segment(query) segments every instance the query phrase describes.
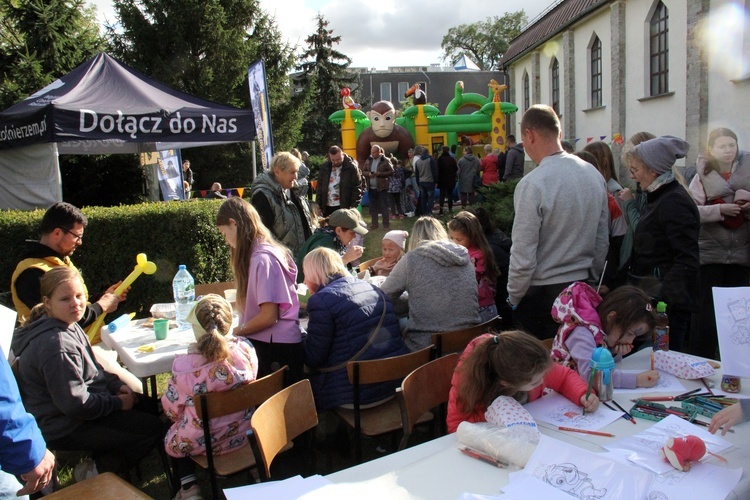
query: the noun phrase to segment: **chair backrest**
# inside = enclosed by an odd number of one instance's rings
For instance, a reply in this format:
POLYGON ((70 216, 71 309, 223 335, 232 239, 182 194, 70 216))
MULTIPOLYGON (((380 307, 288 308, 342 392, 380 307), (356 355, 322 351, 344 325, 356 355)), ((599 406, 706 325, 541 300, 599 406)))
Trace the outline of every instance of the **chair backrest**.
POLYGON ((440 357, 445 354, 463 351, 468 344, 476 337, 492 329, 499 329, 501 326, 501 316, 496 316, 487 322, 461 329, 448 332, 436 333, 431 336, 432 342, 436 349, 436 356, 440 357))
POLYGON ((542 340, 541 341, 545 348, 549 351, 551 351, 554 339, 555 338, 551 338, 542 340))
POLYGON ((452 353, 429 362, 415 369, 404 379, 397 393, 401 404, 403 429, 405 433, 410 433, 420 417, 433 408, 448 401, 452 377, 460 356, 456 353, 452 353))
POLYGON ((429 346, 417 351, 403 355, 380 359, 361 361, 350 361, 347 365, 347 372, 350 383, 356 386, 360 384, 379 383, 403 378, 418 367, 428 362, 430 358, 433 346, 429 346))
POLYGON ((369 268, 375 263, 382 258, 382 256, 378 256, 378 257, 373 258, 364 262, 359 264, 359 271, 361 272, 369 268))
POLYGON ((224 291, 228 289, 236 288, 236 285, 234 281, 229 282, 220 282, 208 284, 195 284, 195 296, 197 297, 209 294, 216 294, 224 297, 224 291))
POLYGON ((249 383, 228 391, 202 394, 196 397, 195 408, 198 418, 203 419, 203 415, 207 413, 210 419, 228 415, 251 407, 260 405, 272 396, 282 390, 284 386, 284 374, 289 367, 285 366, 266 376, 249 383))
POLYGON ((257 447, 256 460, 259 454, 263 464, 263 471, 266 478, 270 478, 270 467, 277 454, 293 439, 318 425, 318 418, 311 387, 309 380, 305 379, 286 388, 271 397, 257 408, 251 419, 251 426, 255 439, 254 443, 257 447))

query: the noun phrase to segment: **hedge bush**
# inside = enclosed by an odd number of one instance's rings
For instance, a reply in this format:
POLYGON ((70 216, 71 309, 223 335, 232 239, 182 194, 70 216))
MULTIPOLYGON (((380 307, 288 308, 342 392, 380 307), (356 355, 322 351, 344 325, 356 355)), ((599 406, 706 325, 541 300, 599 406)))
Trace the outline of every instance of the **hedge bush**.
POLYGON ((504 232, 510 237, 514 218, 514 210, 513 199, 515 188, 519 180, 512 181, 494 184, 480 188, 480 193, 483 198, 481 205, 488 210, 496 227, 504 232))
MULTIPOLYGON (((127 299, 118 309, 117 313, 134 312, 140 317, 148 316, 152 303, 172 302, 171 282, 179 264, 185 264, 198 284, 232 280, 228 246, 214 224, 221 200, 194 200, 188 202, 150 203, 113 207, 90 207, 82 210, 88 220, 82 244, 73 255, 72 260, 82 273, 91 298, 95 299, 111 285, 126 278, 135 267, 137 253, 143 253, 158 266, 154 275, 141 275, 133 284, 127 299)), ((38 240, 38 226, 45 211, 4 211, 0 220, 0 234, 5 235, 0 244, 0 254, 4 256, 0 264, 0 293, 9 291, 12 275, 27 240, 38 240)))

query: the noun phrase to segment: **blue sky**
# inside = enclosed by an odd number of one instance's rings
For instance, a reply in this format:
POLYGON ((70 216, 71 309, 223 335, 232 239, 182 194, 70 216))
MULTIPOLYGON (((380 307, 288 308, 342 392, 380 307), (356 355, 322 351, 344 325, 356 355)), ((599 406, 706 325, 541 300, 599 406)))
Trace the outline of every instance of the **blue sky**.
MULTIPOLYGON (((492 16, 500 16, 507 12, 524 9, 529 19, 533 18, 556 0, 497 0, 493 2, 478 0, 411 0, 407 2, 402 0, 269 0, 260 0, 261 6, 275 17, 282 34, 293 44, 303 46, 305 38, 315 30, 315 17, 319 11, 330 21, 329 28, 334 30, 333 34, 341 36, 343 41, 336 48, 353 59, 352 66, 385 69, 389 66, 424 66, 441 62, 440 42, 450 28, 460 24, 478 22, 492 16)), ((115 20, 111 0, 89 0, 89 3, 96 5, 101 19, 115 20)))

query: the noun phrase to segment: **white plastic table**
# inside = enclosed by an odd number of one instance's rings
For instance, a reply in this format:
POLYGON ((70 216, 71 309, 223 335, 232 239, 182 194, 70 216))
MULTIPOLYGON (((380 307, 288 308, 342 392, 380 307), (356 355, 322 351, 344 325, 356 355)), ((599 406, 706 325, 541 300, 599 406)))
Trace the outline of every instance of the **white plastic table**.
MULTIPOLYGON (((487 495, 498 495, 502 487, 509 483, 508 471, 466 456, 458 451, 456 435, 452 434, 328 475, 327 479, 334 483, 350 483, 354 486, 361 485, 362 492, 388 492, 389 499, 407 499, 454 500, 465 492, 487 495)), ((729 461, 727 467, 744 467, 742 478, 727 499, 750 499, 750 422, 734 426, 735 432, 727 434, 723 437, 736 446, 722 453, 729 461)), ((539 426, 542 433, 594 452, 606 451, 599 445, 614 441, 612 438, 560 431, 542 422, 539 426)), ((636 418, 637 426, 621 418, 602 430, 616 435, 620 439, 642 431, 656 422, 636 418)), ((648 369, 650 362, 650 350, 644 350, 625 359, 620 366, 625 369, 648 369)), ((615 395, 615 400, 627 409, 631 408, 633 395, 615 395)), ((714 392, 720 393, 721 370, 717 370, 717 374, 707 379, 715 384, 714 392)), ((681 380, 687 390, 704 387, 700 381, 681 380)), ((750 394, 746 383, 742 393, 750 394)), ((664 404, 679 406, 679 402, 664 404)))

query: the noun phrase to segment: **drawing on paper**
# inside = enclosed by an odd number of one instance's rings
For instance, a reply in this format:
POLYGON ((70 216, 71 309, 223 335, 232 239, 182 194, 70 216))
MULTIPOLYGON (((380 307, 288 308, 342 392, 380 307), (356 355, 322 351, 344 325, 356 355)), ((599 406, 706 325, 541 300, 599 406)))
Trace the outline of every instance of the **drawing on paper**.
POLYGON ((750 344, 750 318, 748 318, 748 302, 744 298, 728 301, 727 306, 731 314, 732 319, 731 334, 730 338, 733 344, 737 345, 750 344))
POLYGON ((607 492, 606 488, 597 489, 594 485, 592 479, 584 472, 579 471, 576 465, 569 463, 548 465, 544 472, 543 480, 549 484, 565 492, 582 500, 595 500, 604 496, 607 492))
POLYGON ((583 415, 582 410, 571 403, 552 409, 547 413, 545 421, 557 425, 561 426, 594 428, 598 426, 607 424, 606 417, 603 413, 589 413, 583 415))
POLYGON ((669 500, 669 496, 664 493, 660 491, 650 491, 648 495, 648 500, 669 500))

